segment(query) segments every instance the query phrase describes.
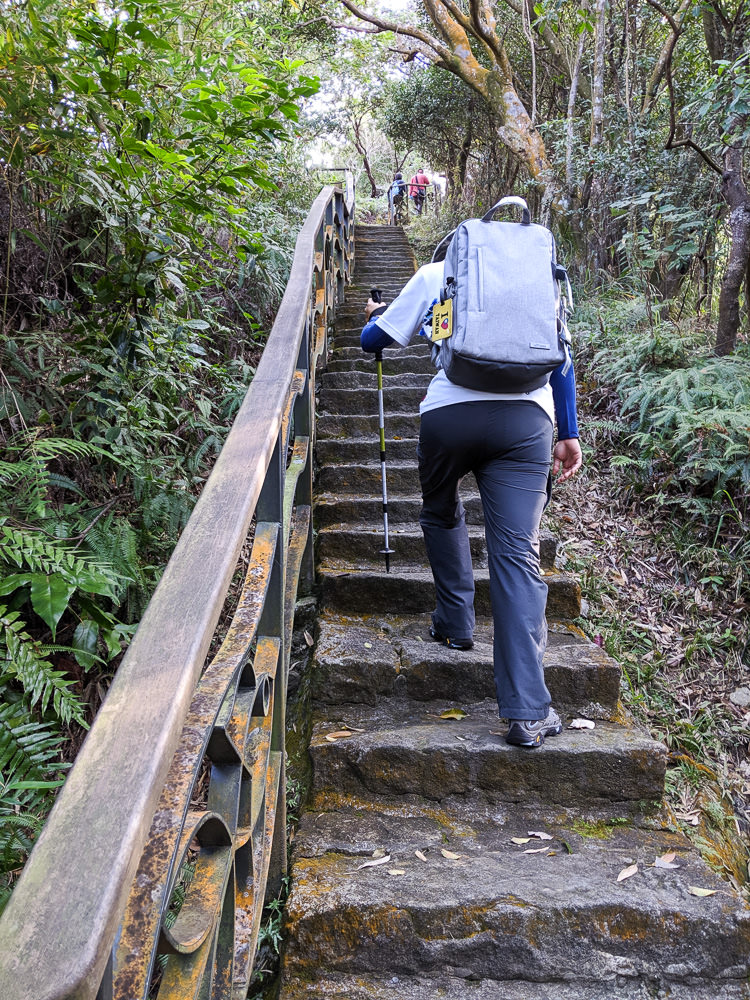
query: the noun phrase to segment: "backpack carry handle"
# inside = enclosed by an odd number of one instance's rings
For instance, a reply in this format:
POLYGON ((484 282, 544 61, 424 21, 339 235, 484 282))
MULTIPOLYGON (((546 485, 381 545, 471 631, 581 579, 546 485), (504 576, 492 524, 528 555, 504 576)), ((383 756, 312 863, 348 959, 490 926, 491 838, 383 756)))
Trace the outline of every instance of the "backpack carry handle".
POLYGON ((526 226, 530 225, 531 221, 530 211, 526 202, 521 196, 506 196, 499 201, 483 216, 482 221, 486 223, 491 222, 495 213, 498 208, 508 205, 513 205, 522 209, 522 220, 521 224, 526 226))

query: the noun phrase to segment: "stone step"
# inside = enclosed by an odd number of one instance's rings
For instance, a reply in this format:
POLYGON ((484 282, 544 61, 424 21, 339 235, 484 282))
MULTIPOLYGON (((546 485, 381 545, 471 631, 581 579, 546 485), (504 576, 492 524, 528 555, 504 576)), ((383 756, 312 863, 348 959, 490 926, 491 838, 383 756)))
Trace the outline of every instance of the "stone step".
POLYGON ((747 1000, 750 991, 741 981, 713 983, 707 986, 669 982, 669 992, 654 993, 650 982, 615 976, 603 983, 567 983, 556 981, 545 983, 497 981, 477 978, 470 969, 450 968, 419 976, 388 975, 387 969, 380 975, 352 975, 316 972, 313 979, 293 977, 284 981, 278 1000, 652 1000, 656 997, 672 1000, 747 1000))
POLYGON ((474 813, 520 803, 542 808, 547 816, 576 813, 622 816, 655 809, 662 798, 667 749, 630 726, 598 721, 595 729, 565 730, 536 750, 508 746, 505 740, 506 725, 498 719, 495 699, 475 703, 389 699, 372 706, 359 705, 335 706, 317 705, 309 752, 313 769, 312 812, 324 811, 326 804, 347 796, 374 801, 380 797, 439 802, 446 808, 468 808, 474 813), (351 737, 330 742, 325 736, 341 729, 342 722, 356 730, 351 737), (440 712, 456 707, 468 713, 461 721, 439 719, 440 712))
MULTIPOLYGON (((371 414, 354 414, 320 413, 317 419, 318 436, 324 438, 339 438, 350 439, 358 437, 367 437, 377 441, 379 433, 377 410, 371 414)), ((419 429, 419 416, 418 407, 413 411, 404 413, 388 412, 385 417, 386 434, 393 437, 418 437, 419 429)))
MULTIPOLYGON (((333 564, 321 564, 318 568, 318 581, 322 608, 343 614, 390 614, 396 609, 403 615, 421 614, 435 610, 435 594, 432 574, 427 570, 403 564, 397 557, 391 555, 391 572, 386 574, 382 556, 375 556, 368 566, 340 561, 333 564)), ((544 572, 542 579, 548 588, 546 610, 548 621, 573 620, 580 615, 581 587, 574 576, 554 570, 544 572)), ((488 569, 478 568, 475 572, 475 609, 477 615, 488 617, 491 613, 488 569)))
POLYGON ((305 815, 295 838, 293 887, 287 903, 283 1000, 316 995, 317 983, 332 979, 342 1000, 369 997, 468 1000, 622 1000, 746 998, 750 931, 750 911, 702 861, 682 835, 616 823, 565 823, 529 812, 494 816, 451 815, 435 809, 393 805, 374 815, 364 802, 361 809, 342 807, 335 812, 316 810, 305 815), (515 846, 510 837, 526 837, 529 830, 547 832, 554 839, 515 846), (680 862, 678 869, 652 868, 655 859, 674 850, 680 862), (714 896, 697 899, 688 892, 690 885, 714 889, 714 896), (359 868, 382 850, 390 860, 378 867, 359 868), (638 874, 618 884, 618 872, 637 862, 638 874), (428 983, 423 993, 408 985, 413 976, 428 983), (523 851, 547 846, 549 850, 532 855, 523 851), (456 860, 442 856, 443 848, 459 856, 456 860), (363 992, 375 976, 375 993, 363 992), (359 992, 346 990, 347 976, 359 992), (304 993, 303 980, 313 988, 304 993))
MULTIPOLYGON (((327 390, 358 389, 377 389, 377 372, 373 362, 369 370, 360 372, 352 370, 341 372, 323 371, 319 381, 320 388, 327 390)), ((383 374, 383 383, 384 395, 389 394, 393 389, 408 388, 421 389, 424 394, 435 373, 434 369, 428 372, 413 372, 403 371, 396 374, 383 374)))
MULTIPOLYGON (((428 354, 421 352, 413 352, 408 348, 403 351, 410 351, 408 356, 397 357, 394 353, 384 354, 383 363, 383 370, 384 376, 411 373, 435 375, 436 370, 428 354)), ((334 354, 325 369, 326 373, 360 372, 366 374, 375 371, 375 363, 373 355, 366 354, 358 347, 354 349, 348 348, 334 354), (355 356, 349 357, 345 356, 350 352, 355 356)))
MULTIPOLYGON (((319 469, 317 477, 318 489, 325 493, 338 493, 351 494, 357 491, 368 494, 380 494, 382 490, 381 465, 379 464, 347 465, 341 464, 324 466, 319 469)), ((413 494, 420 489, 418 469, 415 461, 406 459, 391 459, 387 457, 386 468, 388 496, 399 494, 413 494)))
MULTIPOLYGON (((338 523, 361 523, 379 526, 383 523, 381 491, 380 487, 373 496, 321 494, 316 494, 314 523, 318 529, 338 523)), ((420 515, 422 503, 420 495, 415 494, 411 496, 396 496, 389 499, 389 523, 393 525, 417 521, 420 515)), ((466 493, 462 490, 461 495, 468 524, 483 524, 483 517, 480 498, 477 493, 466 493)))
MULTIPOLYGON (((381 517, 380 523, 346 524, 335 524, 319 530, 317 540, 317 554, 320 561, 330 563, 340 559, 359 563, 375 558, 383 544, 383 526, 381 517)), ((390 544, 404 563, 428 565, 421 526, 417 523, 401 522, 394 525, 389 534, 390 544)), ((474 566, 481 567, 487 566, 487 554, 484 530, 481 525, 471 525, 467 528, 474 566)), ((550 532, 543 532, 540 538, 540 562, 543 569, 553 569, 557 544, 556 537, 550 532)))
MULTIPOLYGON (((339 415, 352 414, 378 414, 377 390, 376 386, 347 389, 329 388, 325 385, 320 388, 318 399, 318 413, 335 413, 339 415)), ((391 412, 402 413, 412 410, 418 413, 419 406, 425 396, 426 388, 421 385, 391 387, 384 395, 384 406, 386 415, 391 412)))
MULTIPOLYGON (((480 619, 475 630, 475 645, 471 651, 453 651, 431 639, 428 632, 430 617, 426 615, 406 623, 401 619, 389 617, 379 619, 322 619, 310 689, 316 702, 329 705, 362 704, 373 706, 384 699, 396 698, 420 701, 477 702, 495 697, 492 644, 493 629, 491 620, 480 619)), ((550 630, 544 661, 545 679, 555 707, 562 715, 612 721, 617 717, 621 674, 619 664, 574 629, 554 625, 550 630)))
MULTIPOLYGON (((379 439, 367 439, 359 438, 354 440, 332 439, 317 439, 315 446, 315 456, 319 467, 326 465, 347 464, 358 462, 365 464, 380 460, 379 439)), ((417 438, 389 438, 386 434, 386 444, 387 466, 394 460, 416 460, 417 438)))

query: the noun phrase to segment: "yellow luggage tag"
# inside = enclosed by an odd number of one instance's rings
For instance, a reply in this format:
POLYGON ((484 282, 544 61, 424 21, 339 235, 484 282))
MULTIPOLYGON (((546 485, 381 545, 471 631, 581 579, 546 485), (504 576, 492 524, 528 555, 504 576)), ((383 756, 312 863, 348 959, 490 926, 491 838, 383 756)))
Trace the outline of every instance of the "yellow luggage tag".
POLYGON ((436 302, 433 307, 431 340, 434 342, 450 337, 452 333, 452 299, 448 298, 444 303, 436 302))

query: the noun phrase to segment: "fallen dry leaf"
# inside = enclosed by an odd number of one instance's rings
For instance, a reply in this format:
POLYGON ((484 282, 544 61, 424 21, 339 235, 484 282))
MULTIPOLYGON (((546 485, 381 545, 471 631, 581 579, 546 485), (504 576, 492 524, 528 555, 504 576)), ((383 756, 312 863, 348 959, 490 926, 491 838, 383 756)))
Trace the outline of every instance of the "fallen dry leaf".
POLYGON ((577 718, 572 720, 568 727, 570 729, 594 729, 595 725, 594 721, 586 719, 577 718))
POLYGON ((514 837, 510 839, 514 844, 521 845, 527 844, 531 839, 528 837, 514 837))
POLYGON ((633 876, 639 871, 638 865, 637 863, 629 866, 624 869, 619 873, 617 878, 617 882, 623 881, 633 876))
POLYGON ((308 631, 304 631, 304 639, 308 647, 312 647, 314 644, 314 640, 312 636, 308 631))
POLYGON ((461 859, 462 855, 455 853, 443 848, 441 851, 442 856, 447 859, 452 860, 456 860, 461 859))
POLYGON ((331 733, 327 734, 325 738, 330 742, 335 742, 340 739, 348 738, 354 735, 353 731, 347 730, 341 730, 331 733))
POLYGON ((365 648, 372 648, 372 643, 369 642, 365 642, 364 645, 365 648))
POLYGON ((372 856, 374 858, 381 858, 385 856, 388 852, 384 849, 378 848, 373 851, 372 856))
POLYGON ((539 831, 528 831, 528 836, 531 838, 536 838, 544 841, 553 840, 554 838, 550 835, 545 832, 539 831))
POLYGON ((461 720, 467 717, 467 713, 460 709, 448 709, 440 713, 439 717, 442 719, 453 720, 461 720))
POLYGON ((699 897, 706 897, 714 894, 719 890, 702 888, 702 887, 691 886, 687 888, 689 894, 699 897))
POLYGON ((387 854, 382 857, 368 861, 357 867, 354 871, 358 871, 366 868, 379 866, 389 862, 391 858, 390 854, 387 854))
POLYGON ((682 866, 678 863, 674 863, 676 855, 675 852, 669 852, 656 858, 653 867, 668 869, 677 869, 682 866))
POLYGON ((422 861, 426 863, 427 862, 427 858, 425 854, 421 851, 419 850, 415 850, 415 855, 422 861))
POLYGON ((401 869, 389 869, 388 871, 389 875, 400 876, 405 874, 405 870, 401 869))
POLYGON ((549 850, 547 846, 539 848, 533 849, 528 849, 523 852, 525 854, 535 854, 545 852, 549 850))

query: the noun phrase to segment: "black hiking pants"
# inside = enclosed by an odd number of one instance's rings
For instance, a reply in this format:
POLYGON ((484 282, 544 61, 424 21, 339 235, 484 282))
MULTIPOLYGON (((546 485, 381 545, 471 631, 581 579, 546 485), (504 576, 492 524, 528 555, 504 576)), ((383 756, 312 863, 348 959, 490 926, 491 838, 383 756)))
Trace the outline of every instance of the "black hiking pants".
POLYGON ((547 414, 533 401, 497 401, 458 402, 422 414, 418 454, 423 503, 420 519, 438 596, 432 624, 442 635, 457 639, 472 638, 474 626, 474 577, 463 506, 457 493, 460 480, 469 472, 474 473, 482 500, 489 567, 491 604, 494 624, 494 675, 500 718, 535 720, 546 718, 551 698, 544 681, 542 660, 546 645, 547 631, 545 615, 547 589, 539 573, 539 524, 547 501, 553 426, 547 414))

